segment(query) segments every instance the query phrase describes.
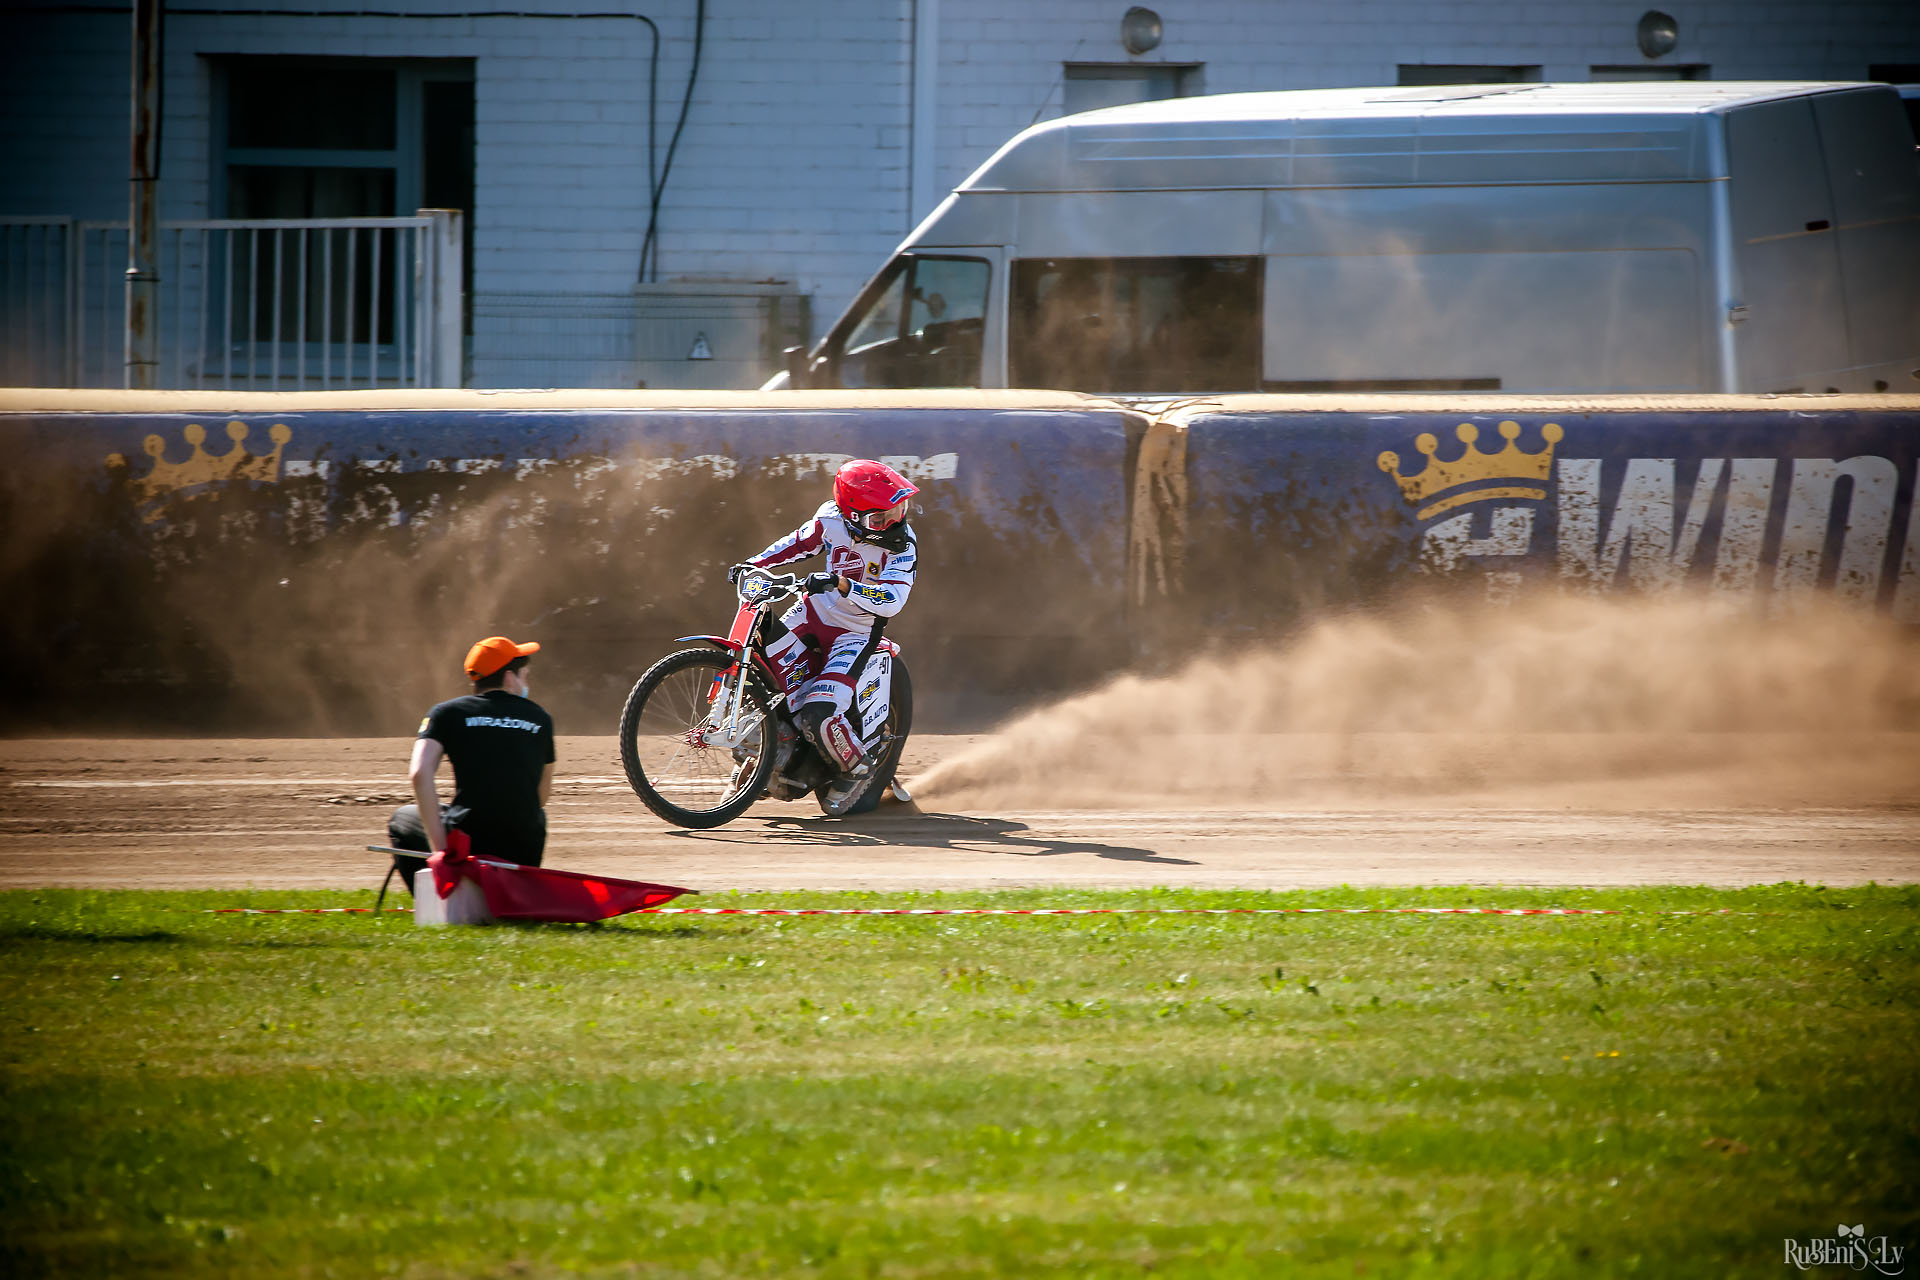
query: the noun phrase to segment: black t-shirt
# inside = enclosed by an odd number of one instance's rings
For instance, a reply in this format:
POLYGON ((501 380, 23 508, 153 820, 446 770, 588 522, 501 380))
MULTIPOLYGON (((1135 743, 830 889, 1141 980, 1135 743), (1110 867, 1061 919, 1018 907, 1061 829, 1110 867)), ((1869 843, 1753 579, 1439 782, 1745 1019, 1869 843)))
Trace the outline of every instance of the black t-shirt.
POLYGON ((448 825, 467 832, 474 853, 525 862, 530 852, 537 860, 545 840, 545 817, 538 794, 543 767, 555 761, 553 724, 548 712, 530 700, 497 689, 453 699, 434 706, 422 722, 417 736, 440 742, 453 767, 456 789, 446 815, 448 825))

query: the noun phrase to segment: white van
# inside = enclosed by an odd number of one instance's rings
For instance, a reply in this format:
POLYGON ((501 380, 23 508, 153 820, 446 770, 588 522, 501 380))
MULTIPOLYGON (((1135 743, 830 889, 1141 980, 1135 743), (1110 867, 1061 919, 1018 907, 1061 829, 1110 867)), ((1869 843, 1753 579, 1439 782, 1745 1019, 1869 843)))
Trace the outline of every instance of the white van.
POLYGON ((1235 94, 1119 106, 1052 121, 1017 134, 922 222, 811 354, 794 349, 777 387, 1044 387, 1115 395, 1262 391, 1789 392, 1920 390, 1920 161, 1899 94, 1886 84, 1670 82, 1456 86, 1235 94))

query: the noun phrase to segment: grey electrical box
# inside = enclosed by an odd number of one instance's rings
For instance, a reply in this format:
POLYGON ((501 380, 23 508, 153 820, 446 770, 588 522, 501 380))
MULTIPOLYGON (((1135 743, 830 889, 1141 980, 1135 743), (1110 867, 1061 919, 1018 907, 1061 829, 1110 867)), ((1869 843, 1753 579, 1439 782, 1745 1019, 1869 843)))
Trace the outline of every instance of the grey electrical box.
POLYGON ((474 327, 471 386, 484 388, 515 387, 632 387, 633 318, 631 300, 624 294, 477 293, 472 300, 474 327))
POLYGON ((635 360, 633 385, 650 388, 755 389, 784 367, 783 350, 807 342, 809 328, 808 299, 786 281, 691 281, 634 285, 635 360))

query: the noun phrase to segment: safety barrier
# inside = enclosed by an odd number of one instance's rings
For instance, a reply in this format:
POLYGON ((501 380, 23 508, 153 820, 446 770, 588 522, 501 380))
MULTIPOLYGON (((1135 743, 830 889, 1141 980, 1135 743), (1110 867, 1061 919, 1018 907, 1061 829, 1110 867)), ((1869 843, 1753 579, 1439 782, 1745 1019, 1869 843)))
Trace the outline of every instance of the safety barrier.
POLYGON ((1459 580, 1495 599, 1550 587, 1654 589, 1685 583, 1784 607, 1820 590, 1920 623, 1920 398, 1567 399, 1250 397, 1136 408, 1058 393, 358 393, 304 396, 0 392, 0 435, 16 464, 0 470, 1 584, 0 644, 37 679, 15 689, 26 721, 387 732, 446 692, 466 639, 500 630, 548 644, 535 686, 570 732, 609 732, 625 687, 680 634, 724 630, 733 608, 722 570, 802 521, 826 496, 829 475, 848 456, 882 456, 921 484, 922 585, 898 628, 929 724, 1092 682, 1139 656, 1139 636, 1258 635, 1314 610, 1372 600, 1406 582, 1459 580))
POLYGON ((19 465, 0 478, 0 521, 10 528, 4 588, 19 605, 0 624, 7 650, 41 675, 31 696, 50 712, 82 702, 102 716, 120 712, 336 732, 394 723, 446 695, 466 642, 494 631, 541 638, 553 655, 536 673, 535 688, 571 732, 610 732, 627 686, 680 635, 726 631, 734 606, 723 571, 801 523, 830 495, 830 476, 850 456, 882 457, 923 487, 916 527, 927 568, 910 610, 895 628, 928 709, 959 696, 994 698, 1110 670, 1125 657, 1126 473, 1143 416, 1069 395, 631 397, 609 408, 602 396, 475 395, 120 398, 48 395, 56 406, 106 405, 106 411, 14 412, 0 399, 0 430, 19 465))
POLYGON ((1395 582, 1455 580, 1498 600, 1548 586, 1648 590, 1691 584, 1763 607, 1788 608, 1821 590, 1913 623, 1920 622, 1920 518, 1914 497, 1920 458, 1920 398, 1702 397, 1689 400, 1396 400, 1323 408, 1300 401, 1247 397, 1186 406, 1157 420, 1139 450, 1133 564, 1136 600, 1150 603, 1160 582, 1197 626, 1231 632, 1260 630, 1295 615, 1372 599, 1395 582))

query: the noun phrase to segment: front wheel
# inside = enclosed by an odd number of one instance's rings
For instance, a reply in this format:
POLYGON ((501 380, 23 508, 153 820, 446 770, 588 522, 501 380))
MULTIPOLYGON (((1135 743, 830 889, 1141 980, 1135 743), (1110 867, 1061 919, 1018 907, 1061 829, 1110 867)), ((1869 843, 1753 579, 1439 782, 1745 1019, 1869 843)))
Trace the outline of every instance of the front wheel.
POLYGON ((765 791, 772 768, 771 733, 767 697, 756 681, 748 680, 736 723, 725 723, 725 701, 731 694, 730 682, 716 698, 716 684, 735 664, 730 656, 714 648, 679 651, 660 660, 639 679, 625 702, 619 728, 621 758, 630 786, 652 812, 673 825, 690 828, 714 828, 737 818, 765 791))

